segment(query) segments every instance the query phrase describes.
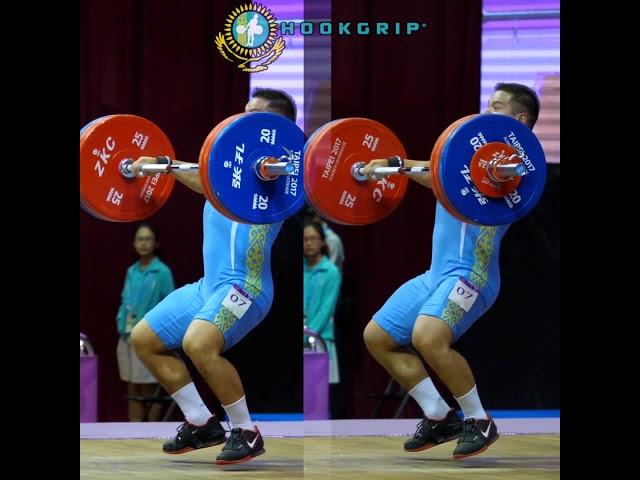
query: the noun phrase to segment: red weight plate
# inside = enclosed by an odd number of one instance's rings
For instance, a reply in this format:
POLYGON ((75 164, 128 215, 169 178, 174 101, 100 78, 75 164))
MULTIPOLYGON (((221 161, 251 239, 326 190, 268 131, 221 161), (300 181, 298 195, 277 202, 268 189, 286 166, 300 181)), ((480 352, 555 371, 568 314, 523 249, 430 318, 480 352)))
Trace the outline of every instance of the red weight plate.
POLYGON ((442 151, 451 134, 461 125, 468 120, 478 115, 473 114, 461 118, 451 123, 438 138, 432 150, 430 167, 432 174, 432 182, 433 190, 438 200, 449 213, 458 219, 464 222, 469 221, 457 212, 450 202, 446 195, 442 186, 439 171, 439 164, 442 151))
MULTIPOLYGON (((93 128, 100 123, 101 123, 111 116, 106 116, 94 120, 89 123, 81 129, 80 138, 81 142, 86 135, 90 134, 93 128)), ((109 219, 100 214, 94 210, 91 209, 85 200, 81 189, 80 196, 80 205, 83 210, 93 216, 101 220, 109 221, 109 219)))
POLYGON ((109 219, 101 215, 95 211, 90 208, 86 203, 82 195, 80 195, 80 205, 83 210, 98 219, 102 220, 109 221, 109 219))
MULTIPOLYGON (((308 140, 305 146, 304 150, 306 159, 306 153, 310 147, 314 146, 320 141, 324 141, 322 138, 322 134, 326 131, 332 126, 346 119, 338 119, 326 123, 317 129, 308 140)), ((305 192, 307 201, 314 211, 319 212, 319 207, 315 204, 311 193, 308 189, 307 183, 305 181, 305 192)), ((341 223, 340 221, 331 217, 332 216, 326 217, 322 216, 325 220, 331 223, 341 223)), ((305 171, 305 179, 306 177, 306 169, 305 171)))
POLYGON ((481 147, 473 156, 470 167, 470 175, 477 189, 486 196, 494 198, 501 198, 515 190, 521 181, 521 177, 517 176, 504 181, 495 181, 491 176, 492 172, 495 177, 494 169, 489 162, 494 161, 498 164, 513 163, 522 163, 521 159, 510 163, 509 158, 513 155, 517 155, 518 151, 512 146, 501 142, 489 142, 481 147))
POLYGON ((141 220, 151 215, 164 205, 171 193, 176 179, 171 176, 159 173, 145 177, 127 178, 120 171, 120 163, 126 159, 135 159, 141 156, 159 156, 166 155, 174 159, 174 150, 169 140, 159 127, 144 118, 132 115, 112 115, 92 125, 81 135, 80 148, 80 182, 81 202, 89 212, 105 220, 121 222, 141 220))
POLYGON ((401 175, 390 176, 379 180, 359 181, 352 176, 352 166, 358 162, 368 163, 372 159, 387 158, 396 155, 406 158, 406 152, 400 141, 393 132, 383 125, 373 120, 362 118, 348 118, 335 122, 315 134, 314 138, 306 148, 304 163, 304 174, 305 192, 320 215, 330 221, 348 225, 362 225, 374 223, 386 217, 400 204, 407 187, 408 177, 401 175))
POLYGON ((199 157, 199 175, 205 196, 215 209, 231 220, 240 223, 246 223, 232 214, 218 199, 211 187, 208 174, 210 154, 211 150, 216 138, 225 127, 238 118, 242 117, 246 113, 239 113, 226 118, 217 124, 212 130, 206 138, 201 149, 199 157))

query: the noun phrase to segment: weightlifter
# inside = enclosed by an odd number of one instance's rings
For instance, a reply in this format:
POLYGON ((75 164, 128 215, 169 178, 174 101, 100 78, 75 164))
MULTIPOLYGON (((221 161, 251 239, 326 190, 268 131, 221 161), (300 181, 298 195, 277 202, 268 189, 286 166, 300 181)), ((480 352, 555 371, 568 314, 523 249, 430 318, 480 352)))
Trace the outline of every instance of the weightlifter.
MULTIPOLYGON (((363 332, 364 340, 371 354, 388 372, 420 405, 425 417, 418 425, 415 434, 404 443, 404 450, 411 452, 421 451, 458 438, 453 454, 453 459, 461 459, 484 452, 499 436, 495 422, 483 408, 472 372, 466 360, 452 346, 494 303, 500 287, 499 256, 500 242, 509 225, 493 226, 481 226, 465 223, 450 214, 441 203, 437 202, 432 244, 432 263, 427 271, 401 285, 373 316, 363 332), (418 356, 406 347, 411 344, 436 372, 454 396, 464 415, 462 420, 440 395, 418 356)), ((526 86, 512 83, 498 83, 489 102, 487 112, 509 115, 532 129, 538 117, 539 101, 535 92, 526 86)), ((368 179, 372 178, 374 168, 391 166, 420 167, 429 166, 429 161, 403 160, 398 157, 371 160, 364 169, 368 179)), ((430 172, 425 175, 409 177, 426 187, 432 188, 432 177, 430 172)))
MULTIPOLYGON (((216 464, 231 464, 249 460, 265 452, 263 439, 257 427, 252 423, 239 374, 233 365, 221 355, 237 343, 264 319, 273 302, 273 285, 270 263, 270 251, 283 222, 259 225, 240 224, 225 217, 206 200, 203 213, 203 248, 204 278, 177 289, 144 316, 132 332, 132 343, 138 356, 180 407, 186 420, 179 428, 176 436, 163 444, 163 451, 172 455, 225 443, 225 431, 220 422, 204 404, 183 361, 171 352, 175 348, 182 347, 221 403, 230 420, 232 431, 216 460, 216 464)), ((245 108, 246 112, 264 111, 280 114, 295 122, 297 106, 285 92, 268 89, 255 89, 245 108)), ((198 172, 175 170, 169 174, 197 193, 203 192, 198 172)), ((156 157, 140 157, 131 165, 135 174, 140 174, 142 165, 157 162, 156 157)))

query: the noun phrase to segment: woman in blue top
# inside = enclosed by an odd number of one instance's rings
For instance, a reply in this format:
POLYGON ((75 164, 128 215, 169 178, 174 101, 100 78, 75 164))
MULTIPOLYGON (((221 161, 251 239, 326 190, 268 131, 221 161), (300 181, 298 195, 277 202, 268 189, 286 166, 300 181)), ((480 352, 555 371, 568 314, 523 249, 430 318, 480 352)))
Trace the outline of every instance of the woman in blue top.
POLYGON ((323 228, 320 224, 311 221, 305 224, 303 233, 304 251, 304 312, 305 326, 319 334, 326 344, 329 355, 329 383, 335 384, 340 382, 337 356, 334 333, 334 317, 341 281, 341 274, 335 264, 330 261, 323 228))
MULTIPOLYGON (((153 307, 175 289, 171 269, 156 256, 156 249, 159 245, 157 232, 151 225, 143 223, 136 228, 133 246, 140 259, 127 269, 121 302, 116 319, 118 332, 120 336, 117 347, 117 359, 121 379, 127 383, 128 395, 133 396, 152 396, 156 387, 157 381, 136 355, 131 344, 130 335, 133 328, 144 316, 153 307)), ((144 406, 140 401, 130 399, 128 405, 129 421, 141 421, 144 415, 144 406)), ((160 405, 154 405, 149 414, 149 421, 159 420, 160 405)))

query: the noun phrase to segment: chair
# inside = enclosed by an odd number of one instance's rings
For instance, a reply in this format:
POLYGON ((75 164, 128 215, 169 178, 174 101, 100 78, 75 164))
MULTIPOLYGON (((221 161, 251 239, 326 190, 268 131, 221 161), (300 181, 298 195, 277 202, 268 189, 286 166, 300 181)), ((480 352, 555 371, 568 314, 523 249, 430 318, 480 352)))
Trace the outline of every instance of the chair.
POLYGON ((367 396, 370 398, 377 399, 378 401, 369 419, 377 418, 376 417, 384 401, 392 400, 396 401, 400 399, 400 403, 395 412, 392 418, 396 419, 399 418, 411 396, 391 377, 383 393, 381 394, 371 394, 367 396))
POLYGON ((91 343, 86 335, 81 332, 80 335, 80 356, 96 355, 95 354, 95 350, 91 343))
POLYGON ((315 332, 304 326, 303 329, 303 351, 323 352, 327 352, 326 344, 319 334, 315 332))
POLYGON ((177 405, 171 396, 166 394, 162 386, 159 383, 152 396, 147 396, 125 395, 126 399, 138 401, 145 404, 145 410, 141 421, 148 421, 149 415, 152 405, 157 403, 169 405, 164 414, 161 420, 163 422, 170 421, 177 405))
MULTIPOLYGON (((367 396, 370 398, 377 399, 378 401, 370 417, 372 419, 376 417, 384 401, 392 400, 395 401, 400 401, 399 405, 395 411, 393 417, 395 419, 399 418, 406 407, 408 402, 411 398, 410 394, 406 391, 391 377, 383 393, 381 394, 371 394, 367 396)), ((429 372, 429 368, 420 355, 411 344, 404 347, 410 351, 420 359, 429 372)))

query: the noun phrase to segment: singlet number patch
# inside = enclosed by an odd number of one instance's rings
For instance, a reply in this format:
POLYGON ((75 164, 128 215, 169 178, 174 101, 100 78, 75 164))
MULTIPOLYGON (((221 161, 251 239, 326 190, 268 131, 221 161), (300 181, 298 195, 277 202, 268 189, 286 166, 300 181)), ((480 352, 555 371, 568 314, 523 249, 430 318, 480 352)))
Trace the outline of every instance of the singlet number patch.
POLYGON ((222 305, 226 307, 229 310, 239 319, 244 315, 251 305, 253 300, 250 295, 237 285, 234 285, 223 300, 222 305))
POLYGON ((478 289, 472 284, 464 278, 460 277, 454 286, 448 297, 448 299, 460 306, 465 312, 469 311, 475 302, 478 296, 478 289))

